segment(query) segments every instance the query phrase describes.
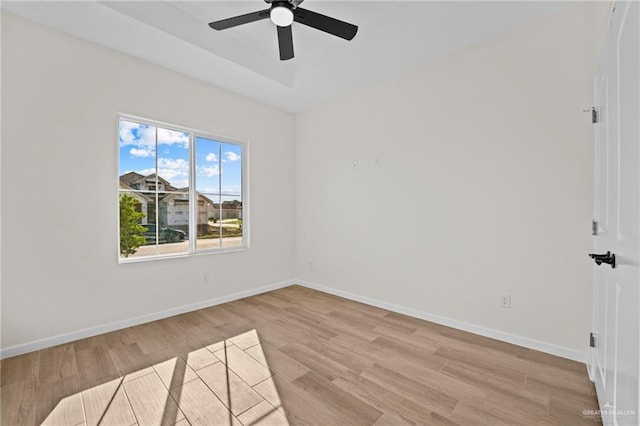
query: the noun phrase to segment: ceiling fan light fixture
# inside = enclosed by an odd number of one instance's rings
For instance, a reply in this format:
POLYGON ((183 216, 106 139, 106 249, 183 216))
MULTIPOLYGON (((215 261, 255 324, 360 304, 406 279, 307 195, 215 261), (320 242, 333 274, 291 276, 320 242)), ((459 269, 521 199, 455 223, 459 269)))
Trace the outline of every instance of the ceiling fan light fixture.
POLYGON ((285 6, 274 6, 270 11, 270 18, 272 22, 278 26, 282 27, 286 27, 292 24, 294 17, 293 11, 289 8, 285 6))

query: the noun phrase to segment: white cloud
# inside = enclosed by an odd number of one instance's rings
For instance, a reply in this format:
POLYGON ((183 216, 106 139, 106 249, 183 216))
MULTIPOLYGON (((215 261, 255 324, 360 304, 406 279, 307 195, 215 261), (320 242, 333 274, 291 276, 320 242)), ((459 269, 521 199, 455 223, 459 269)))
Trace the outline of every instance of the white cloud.
POLYGON ((231 194, 240 194, 242 191, 241 185, 230 185, 226 186, 223 186, 221 189, 222 193, 231 194))
POLYGON ((162 128, 158 128, 157 131, 158 140, 158 144, 168 144, 166 145, 178 144, 184 148, 188 148, 189 144, 189 133, 184 132, 180 132, 162 128))
POLYGON ((166 158, 160 157, 162 158, 158 158, 158 168, 165 168, 184 171, 185 175, 188 171, 188 161, 184 159, 180 158, 173 159, 171 158, 166 158))
POLYGON ((240 155, 236 153, 231 151, 227 151, 226 153, 225 151, 225 156, 228 161, 235 161, 240 160, 241 156, 240 155))
POLYGON ((155 127, 137 123, 121 120, 119 129, 120 145, 122 147, 132 145, 138 147, 155 147, 155 127))
POLYGON ((144 147, 139 149, 134 147, 130 149, 129 154, 134 157, 151 157, 155 156, 155 153, 153 147, 144 147))
POLYGON ((135 171, 138 173, 144 176, 147 176, 155 173, 155 169, 149 168, 147 169, 146 169, 135 171))
MULTIPOLYGON (((213 194, 218 193, 219 189, 218 187, 202 187, 198 189, 198 192, 202 194, 213 194)), ((207 198, 214 200, 216 202, 218 202, 218 198, 217 196, 213 196, 207 195, 207 198)))
MULTIPOLYGON (((158 176, 159 176, 171 182, 173 186, 181 187, 187 185, 182 185, 184 179, 179 181, 173 181, 171 180, 177 177, 184 177, 188 176, 188 160, 182 159, 158 158, 158 176)), ((154 169, 150 168, 137 172, 146 176, 155 173, 154 169)))
POLYGON ((200 167, 198 170, 198 175, 208 177, 218 176, 220 173, 219 166, 215 165, 217 166, 207 167, 200 167))
POLYGON ((211 162, 215 162, 217 159, 217 157, 215 153, 208 153, 205 158, 206 161, 211 162))
MULTIPOLYGON (((181 171, 171 169, 163 168, 164 169, 158 168, 158 176, 168 181, 173 185, 172 179, 176 177, 185 176, 181 171)), ((145 176, 151 175, 151 174, 155 173, 155 169, 145 169, 137 172, 145 176)))
POLYGON ((188 180, 175 180, 171 182, 172 185, 177 188, 183 188, 188 187, 189 183, 188 180))
MULTIPOLYGON (((144 124, 132 122, 124 120, 120 120, 119 134, 121 147, 132 145, 139 148, 144 147, 155 147, 156 143, 156 127, 144 124)), ((176 131, 162 128, 157 128, 157 138, 158 144, 171 145, 176 144, 186 149, 189 145, 189 133, 176 131)))
POLYGON ((170 181, 175 177, 184 176, 188 176, 188 162, 184 159, 158 158, 158 175, 161 177, 170 181))

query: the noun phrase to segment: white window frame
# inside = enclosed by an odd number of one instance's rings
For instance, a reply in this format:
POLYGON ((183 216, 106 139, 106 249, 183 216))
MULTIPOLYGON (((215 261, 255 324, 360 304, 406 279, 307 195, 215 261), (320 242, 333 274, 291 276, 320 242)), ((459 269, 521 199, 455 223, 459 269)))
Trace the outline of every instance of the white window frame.
MULTIPOLYGON (((249 249, 250 221, 248 182, 249 146, 248 142, 199 130, 124 113, 118 113, 116 123, 116 141, 117 145, 116 156, 116 191, 117 237, 117 252, 118 263, 130 263, 215 254, 222 253, 243 251, 249 249), (120 187, 120 120, 124 120, 175 131, 189 133, 189 253, 169 254, 156 254, 152 256, 134 257, 123 258, 120 254, 120 237, 119 202, 122 191, 120 187), (242 242, 242 246, 222 247, 222 237, 220 237, 220 248, 197 249, 197 214, 196 167, 196 150, 195 141, 196 137, 209 139, 216 142, 236 145, 241 147, 242 151, 241 162, 242 242)), ((157 188, 154 193, 156 197, 156 229, 159 228, 157 217, 160 209, 157 199, 157 188)), ((222 207, 222 198, 226 195, 218 191, 220 210, 222 207)), ((220 156, 219 161, 220 170, 222 173, 222 159, 220 156)), ((157 150, 156 152, 156 180, 157 178, 157 150)))

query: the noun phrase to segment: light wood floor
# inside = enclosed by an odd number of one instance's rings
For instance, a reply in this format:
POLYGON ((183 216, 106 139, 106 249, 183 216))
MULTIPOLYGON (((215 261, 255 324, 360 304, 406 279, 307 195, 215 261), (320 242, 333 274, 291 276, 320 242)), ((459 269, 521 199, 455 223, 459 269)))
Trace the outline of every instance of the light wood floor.
POLYGON ((135 425, 281 425, 401 425, 405 424, 462 425, 594 425, 601 419, 583 415, 584 410, 598 410, 594 389, 582 364, 376 308, 298 286, 293 286, 268 293, 4 360, 1 364, 1 425, 135 425))

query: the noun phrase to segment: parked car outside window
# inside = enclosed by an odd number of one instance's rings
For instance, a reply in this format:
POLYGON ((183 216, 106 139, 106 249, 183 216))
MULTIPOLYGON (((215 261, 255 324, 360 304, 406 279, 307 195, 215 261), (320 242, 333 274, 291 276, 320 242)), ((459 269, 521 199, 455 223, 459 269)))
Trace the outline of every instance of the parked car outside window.
MULTIPOLYGON (((167 227, 160 227, 158 233, 158 243, 175 242, 184 241, 186 238, 186 234, 184 231, 167 227)), ((156 224, 142 224, 147 230, 143 235, 146 240, 146 244, 156 244, 156 224)))

